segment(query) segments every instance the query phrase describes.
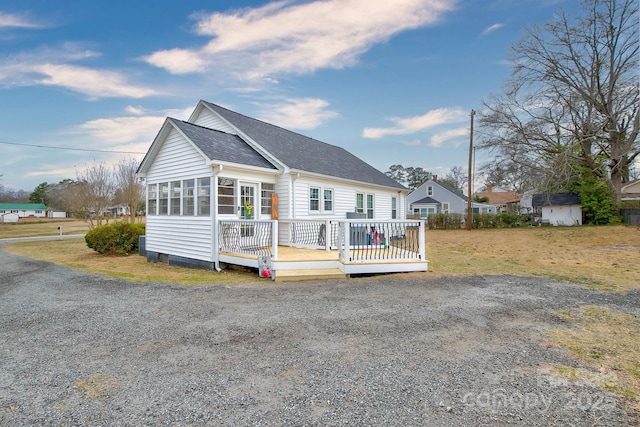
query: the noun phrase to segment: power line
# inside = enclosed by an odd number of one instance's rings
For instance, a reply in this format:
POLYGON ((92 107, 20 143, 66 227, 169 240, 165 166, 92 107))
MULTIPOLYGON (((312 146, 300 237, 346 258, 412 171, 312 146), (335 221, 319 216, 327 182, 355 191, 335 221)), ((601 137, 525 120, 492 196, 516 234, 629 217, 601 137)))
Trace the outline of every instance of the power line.
POLYGON ((89 149, 83 148, 64 147, 60 147, 44 145, 37 144, 17 143, 2 141, 0 141, 0 145, 1 144, 32 147, 52 149, 66 150, 73 151, 98 152, 109 153, 132 154, 147 154, 143 152, 122 151, 112 150, 89 149))

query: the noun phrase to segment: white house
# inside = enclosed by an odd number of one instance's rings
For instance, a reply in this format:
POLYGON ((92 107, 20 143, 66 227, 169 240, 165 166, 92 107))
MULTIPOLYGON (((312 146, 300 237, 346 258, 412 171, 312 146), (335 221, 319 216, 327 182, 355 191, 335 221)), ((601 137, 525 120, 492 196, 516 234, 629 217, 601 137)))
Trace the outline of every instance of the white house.
POLYGON ((555 226, 565 226, 582 225, 582 214, 581 203, 579 195, 572 193, 556 193, 554 194, 535 194, 532 199, 532 203, 534 211, 540 208, 543 223, 548 223, 555 226))
MULTIPOLYGON (((167 118, 138 169, 138 176, 145 181, 147 193, 146 249, 149 260, 166 260, 170 263, 217 268, 220 262, 257 266, 262 253, 279 262, 277 245, 344 250, 337 263, 324 263, 347 274, 360 272, 351 264, 359 258, 353 251, 355 247, 378 241, 381 248, 408 236, 404 224, 407 189, 360 159, 343 149, 232 111, 208 102, 200 101, 188 121, 167 118), (399 230, 387 229, 387 223, 396 220, 399 230), (352 228, 354 216, 361 216, 358 228, 352 228)), ((427 269, 423 254, 417 254, 420 263, 411 262, 409 267, 391 264, 390 271, 413 271, 427 269)), ((280 263, 274 269, 294 268, 280 263)), ((411 229, 421 224, 413 223, 411 229)), ((381 259, 390 255, 380 254, 381 259)))
POLYGON ((624 184, 621 188, 621 200, 626 201, 636 200, 640 200, 640 179, 631 181, 624 184))
MULTIPOLYGON (((406 199, 406 207, 408 214, 418 215, 423 219, 427 219, 430 214, 443 213, 453 213, 465 215, 467 211, 468 205, 467 197, 461 192, 445 184, 438 182, 436 176, 420 186, 408 195, 406 199)), ((474 213, 496 213, 496 207, 492 205, 472 202, 472 209, 474 213)))
POLYGON ((31 217, 41 218, 46 216, 46 207, 44 204, 22 203, 0 203, 0 215, 4 214, 13 213, 17 214, 20 218, 24 218, 31 217))

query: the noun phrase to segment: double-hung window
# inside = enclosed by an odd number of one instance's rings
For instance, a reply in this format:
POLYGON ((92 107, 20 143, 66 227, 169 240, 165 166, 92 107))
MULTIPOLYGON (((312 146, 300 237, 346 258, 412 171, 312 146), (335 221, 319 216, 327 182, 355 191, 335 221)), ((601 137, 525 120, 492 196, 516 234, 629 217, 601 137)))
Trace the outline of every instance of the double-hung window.
POLYGON ((181 181, 172 181, 170 184, 170 215, 181 215, 181 181))
POLYGON ((183 207, 182 205, 183 211, 183 215, 188 216, 194 216, 194 193, 195 179, 189 179, 184 181, 183 182, 183 207))
POLYGON ((198 194, 197 205, 198 216, 210 216, 210 178, 208 177, 206 178, 199 178, 198 181, 197 196, 198 194))
POLYGON ((309 192, 309 210, 313 212, 317 212, 320 211, 320 189, 316 187, 310 187, 309 192))
POLYGON ((325 212, 329 212, 333 211, 333 190, 329 189, 324 189, 323 194, 324 201, 324 205, 323 208, 325 212))
POLYGON ((157 192, 158 184, 149 184, 147 190, 147 215, 157 215, 157 192))

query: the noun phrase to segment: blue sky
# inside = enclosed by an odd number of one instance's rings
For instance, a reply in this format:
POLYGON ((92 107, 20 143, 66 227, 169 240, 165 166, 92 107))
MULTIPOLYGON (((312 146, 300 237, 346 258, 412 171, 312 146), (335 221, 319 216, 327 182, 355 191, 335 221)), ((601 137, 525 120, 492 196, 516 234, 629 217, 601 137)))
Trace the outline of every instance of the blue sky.
MULTIPOLYGON (((499 91, 509 73, 508 48, 519 39, 525 26, 548 22, 561 7, 570 12, 577 11, 577 0, 438 0, 212 1, 72 0, 60 1, 4 0, 0 5, 0 160, 1 185, 13 189, 33 190, 39 183, 74 179, 77 173, 98 160, 113 164, 128 156, 141 160, 167 115, 186 120, 200 98, 344 148, 384 172, 393 164, 420 167, 443 177, 452 166, 467 166, 470 110, 482 107, 482 100, 499 91)), ((484 154, 478 152, 476 163, 482 163, 484 154)))

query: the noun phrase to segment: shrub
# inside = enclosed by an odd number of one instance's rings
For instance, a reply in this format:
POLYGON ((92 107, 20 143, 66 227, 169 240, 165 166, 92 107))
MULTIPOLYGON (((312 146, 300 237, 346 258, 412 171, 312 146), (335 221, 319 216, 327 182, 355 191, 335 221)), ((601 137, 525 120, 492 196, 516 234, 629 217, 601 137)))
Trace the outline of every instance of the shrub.
POLYGON ((86 234, 85 239, 88 247, 102 254, 119 255, 126 255, 137 252, 139 236, 145 234, 145 224, 130 224, 126 222, 117 222, 112 224, 98 226, 92 229, 86 234))

